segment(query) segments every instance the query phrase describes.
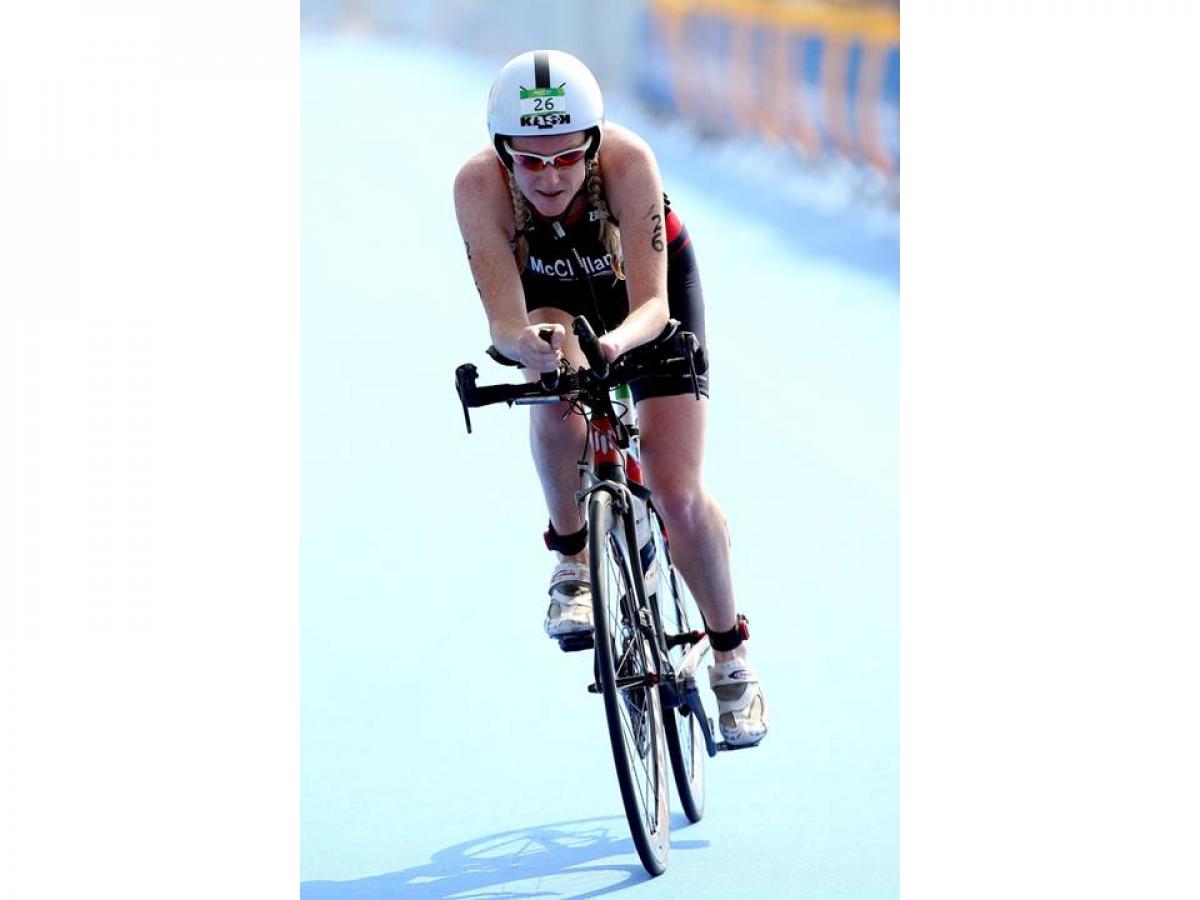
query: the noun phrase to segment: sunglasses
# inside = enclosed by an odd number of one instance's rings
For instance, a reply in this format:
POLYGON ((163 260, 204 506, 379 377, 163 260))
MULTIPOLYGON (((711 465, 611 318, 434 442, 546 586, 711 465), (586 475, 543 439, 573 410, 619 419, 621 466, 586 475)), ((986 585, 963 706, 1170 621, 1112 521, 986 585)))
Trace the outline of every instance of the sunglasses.
POLYGON ((582 146, 566 150, 550 156, 545 156, 531 152, 514 150, 508 142, 504 142, 504 147, 511 155, 515 164, 526 170, 533 172, 539 172, 550 166, 560 169, 566 168, 576 165, 584 159, 593 139, 589 136, 587 140, 582 146))

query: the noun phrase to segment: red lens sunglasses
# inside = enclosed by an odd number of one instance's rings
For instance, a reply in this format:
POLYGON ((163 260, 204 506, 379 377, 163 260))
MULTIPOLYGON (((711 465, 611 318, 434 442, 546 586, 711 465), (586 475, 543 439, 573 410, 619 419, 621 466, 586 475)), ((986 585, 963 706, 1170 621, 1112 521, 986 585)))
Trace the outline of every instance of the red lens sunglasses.
POLYGON ((531 152, 515 150, 508 141, 504 142, 504 147, 511 155, 515 164, 531 172, 540 172, 548 166, 552 166, 558 169, 568 168, 577 164, 583 160, 592 143, 590 135, 587 140, 582 146, 566 150, 549 156, 545 156, 531 152))

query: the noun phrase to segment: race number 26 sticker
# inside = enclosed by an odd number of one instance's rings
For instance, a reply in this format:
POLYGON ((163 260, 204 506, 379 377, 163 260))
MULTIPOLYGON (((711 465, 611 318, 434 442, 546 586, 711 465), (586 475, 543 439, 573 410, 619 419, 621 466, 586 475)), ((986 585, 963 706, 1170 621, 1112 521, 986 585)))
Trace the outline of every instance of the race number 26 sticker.
POLYGON ((551 127, 560 124, 569 124, 570 118, 566 108, 565 82, 557 87, 531 88, 520 87, 520 101, 521 125, 526 126, 551 127))

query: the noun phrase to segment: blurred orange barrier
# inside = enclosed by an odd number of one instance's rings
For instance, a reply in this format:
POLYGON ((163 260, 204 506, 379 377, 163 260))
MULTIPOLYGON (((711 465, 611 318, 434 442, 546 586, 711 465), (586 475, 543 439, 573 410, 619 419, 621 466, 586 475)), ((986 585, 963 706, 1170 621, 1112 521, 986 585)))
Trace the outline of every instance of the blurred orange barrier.
POLYGON ((774 143, 785 142, 809 161, 832 155, 868 166, 893 184, 899 172, 899 15, 895 6, 785 0, 650 0, 644 59, 649 59, 639 74, 639 93, 653 106, 694 121, 706 133, 752 134, 774 143))

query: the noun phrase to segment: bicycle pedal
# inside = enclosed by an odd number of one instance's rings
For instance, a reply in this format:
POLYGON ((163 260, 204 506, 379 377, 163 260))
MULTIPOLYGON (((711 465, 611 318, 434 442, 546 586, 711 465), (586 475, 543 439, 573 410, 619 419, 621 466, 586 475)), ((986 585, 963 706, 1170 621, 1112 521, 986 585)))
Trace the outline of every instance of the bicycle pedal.
POLYGON ((564 652, 574 652, 593 649, 594 645, 593 632, 583 632, 581 633, 564 635, 557 638, 560 648, 564 652))
POLYGON ((750 744, 738 745, 731 745, 724 741, 716 743, 716 748, 718 752, 729 751, 735 751, 755 748, 759 746, 758 742, 750 744))

